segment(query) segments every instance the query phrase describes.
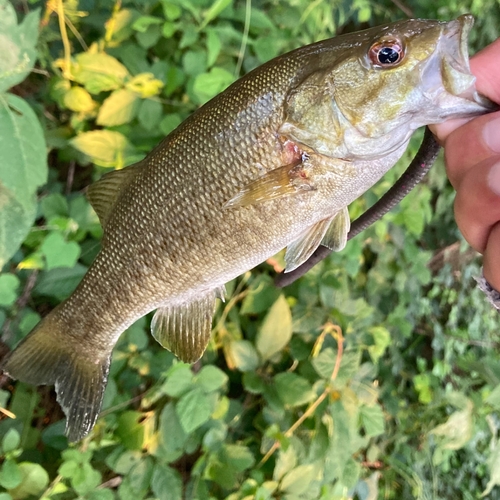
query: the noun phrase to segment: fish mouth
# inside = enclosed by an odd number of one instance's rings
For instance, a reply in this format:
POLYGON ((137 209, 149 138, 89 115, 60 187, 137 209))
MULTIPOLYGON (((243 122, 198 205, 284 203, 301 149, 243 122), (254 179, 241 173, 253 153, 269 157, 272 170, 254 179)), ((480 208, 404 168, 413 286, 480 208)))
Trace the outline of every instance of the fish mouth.
MULTIPOLYGON (((486 111, 491 111, 499 107, 488 99, 477 92, 475 85, 476 78, 471 73, 469 61, 468 44, 468 37, 474 23, 473 15, 465 14, 452 21, 445 24, 443 28, 437 51, 440 55, 440 71, 437 72, 440 76, 442 86, 449 94, 475 103, 477 107, 477 113, 483 113, 486 111)), ((473 113, 472 109, 468 110, 473 113)))

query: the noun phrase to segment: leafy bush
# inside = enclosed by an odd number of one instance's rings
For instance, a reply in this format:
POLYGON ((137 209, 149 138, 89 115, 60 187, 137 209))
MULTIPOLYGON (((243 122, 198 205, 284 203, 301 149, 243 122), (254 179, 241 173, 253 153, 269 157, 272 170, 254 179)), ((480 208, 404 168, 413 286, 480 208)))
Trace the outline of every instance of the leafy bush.
MULTIPOLYGON (((473 285, 480 268, 476 257, 462 242, 452 219, 452 194, 440 160, 427 181, 385 218, 284 291, 274 288, 271 276, 282 267, 282 254, 229 284, 227 302, 218 306, 211 344, 202 360, 191 367, 177 361, 152 340, 145 317, 124 333, 115 350, 102 415, 90 437, 70 446, 63 434, 62 415, 51 388, 29 386, 2 378, 0 435, 3 460, 0 471, 0 500, 33 498, 106 500, 175 499, 400 499, 497 498, 500 481, 499 411, 500 407, 500 374, 498 318, 473 285)), ((280 53, 317 39, 410 15, 448 19, 468 9, 466 2, 399 2, 275 0, 145 0, 137 2, 50 0, 45 4, 0 1, 0 200, 0 318, 5 352, 14 346, 52 307, 72 293, 98 250, 102 231, 82 189, 110 169, 120 168, 141 158, 189 114, 244 73, 280 53)), ((473 41, 478 48, 498 36, 499 7, 493 0, 472 3, 478 19, 473 41)), ((353 218, 380 197, 415 152, 417 140, 399 166, 350 208, 353 218)))

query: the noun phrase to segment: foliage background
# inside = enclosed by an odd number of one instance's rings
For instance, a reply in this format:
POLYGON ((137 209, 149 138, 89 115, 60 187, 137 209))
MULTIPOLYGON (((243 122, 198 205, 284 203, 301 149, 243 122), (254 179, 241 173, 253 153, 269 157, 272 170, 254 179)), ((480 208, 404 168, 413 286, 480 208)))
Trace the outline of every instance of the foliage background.
MULTIPOLYGON (((218 306, 211 345, 201 361, 192 366, 180 363, 156 344, 148 332, 149 318, 141 319, 122 336, 115 351, 102 416, 90 437, 73 446, 67 442, 52 388, 27 386, 1 377, 1 441, 0 500, 31 498, 109 500, 176 499, 399 499, 500 498, 500 446, 498 442, 500 398, 499 320, 473 284, 481 263, 462 241, 452 217, 453 196, 440 159, 427 180, 394 211, 286 290, 274 289, 271 278, 283 263, 280 255, 229 284, 227 302, 218 306)), ((98 250, 102 230, 85 197, 83 188, 107 171, 139 160, 195 109, 248 70, 289 49, 333 35, 410 16, 449 19, 470 11, 477 17, 470 45, 476 50, 499 36, 500 14, 497 1, 303 0, 61 0, 10 2, 0 0, 0 321, 4 353, 8 351, 55 305, 73 291, 98 250)), ((381 183, 350 207, 355 217, 384 192, 416 151, 417 139, 404 159, 381 183)))

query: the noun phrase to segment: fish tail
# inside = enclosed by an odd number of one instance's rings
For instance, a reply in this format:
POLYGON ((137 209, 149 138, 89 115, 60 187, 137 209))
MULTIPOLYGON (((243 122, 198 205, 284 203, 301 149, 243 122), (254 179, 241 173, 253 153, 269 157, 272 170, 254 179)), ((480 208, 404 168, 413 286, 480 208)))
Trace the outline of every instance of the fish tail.
POLYGON ((1 367, 8 376, 33 385, 55 385, 57 399, 66 416, 66 434, 70 441, 78 441, 87 435, 94 426, 100 411, 109 370, 111 352, 107 352, 104 356, 97 356, 65 331, 64 322, 60 316, 58 307, 40 322, 34 329, 2 362, 1 367))

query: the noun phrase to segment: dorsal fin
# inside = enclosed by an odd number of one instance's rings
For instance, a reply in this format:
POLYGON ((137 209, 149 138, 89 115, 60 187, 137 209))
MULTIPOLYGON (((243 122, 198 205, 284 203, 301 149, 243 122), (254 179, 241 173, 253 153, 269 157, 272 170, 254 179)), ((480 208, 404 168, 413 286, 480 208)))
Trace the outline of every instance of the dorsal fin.
POLYGON ((87 198, 95 211, 103 228, 104 229, 110 214, 120 194, 126 186, 128 186, 131 180, 137 173, 142 165, 142 161, 125 168, 107 173, 99 180, 91 185, 87 189, 87 198))

